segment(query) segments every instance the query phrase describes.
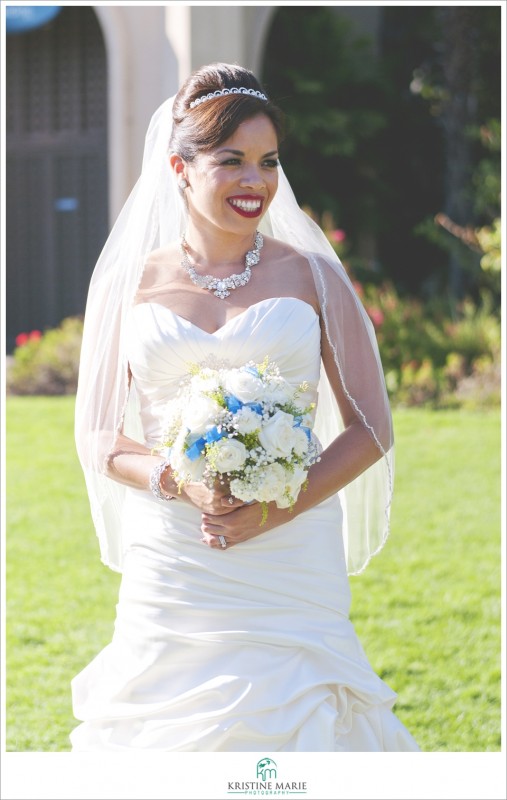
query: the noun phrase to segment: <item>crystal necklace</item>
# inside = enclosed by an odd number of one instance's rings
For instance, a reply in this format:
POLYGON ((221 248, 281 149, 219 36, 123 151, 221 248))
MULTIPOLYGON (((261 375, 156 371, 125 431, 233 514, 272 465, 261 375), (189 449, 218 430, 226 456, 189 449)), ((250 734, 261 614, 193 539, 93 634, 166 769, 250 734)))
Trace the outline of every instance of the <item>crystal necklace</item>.
POLYGON ((183 234, 181 241, 181 248, 183 256, 181 262, 181 266, 185 269, 193 283, 198 286, 213 292, 217 298, 224 299, 230 295, 230 291, 247 284, 251 277, 251 267, 257 264, 260 259, 260 252, 264 243, 262 234, 257 230, 255 237, 254 244, 254 248, 246 253, 245 260, 245 270, 239 274, 234 274, 226 278, 216 278, 211 275, 202 276, 198 274, 189 259, 187 251, 188 245, 183 234))

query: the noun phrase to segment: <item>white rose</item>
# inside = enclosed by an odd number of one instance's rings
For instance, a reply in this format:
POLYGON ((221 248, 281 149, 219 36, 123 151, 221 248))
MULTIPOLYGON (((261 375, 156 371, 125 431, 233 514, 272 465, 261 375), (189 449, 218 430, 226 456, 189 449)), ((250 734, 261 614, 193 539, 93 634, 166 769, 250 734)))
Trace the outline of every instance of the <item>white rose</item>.
POLYGON ((223 438, 216 442, 214 453, 214 463, 218 471, 222 473, 238 470, 244 463, 248 454, 244 444, 236 439, 223 438))
POLYGON ((252 433, 260 428, 262 423, 262 418, 252 409, 248 407, 243 407, 234 415, 233 420, 234 426, 240 434, 245 434, 252 433))
POLYGON ((232 370, 227 374, 225 384, 225 389, 227 393, 232 395, 244 403, 254 402, 263 397, 264 391, 264 387, 262 381, 257 377, 249 372, 242 370, 232 370))
POLYGON ((266 400, 272 403, 282 405, 293 399, 294 392, 285 379, 281 377, 274 377, 269 382, 265 390, 265 395, 266 400))
POLYGON ((306 471, 298 465, 295 465, 293 471, 289 470, 285 470, 285 485, 283 494, 277 501, 277 506, 280 508, 287 508, 297 499, 302 485, 306 479, 306 471))
POLYGON ((309 441, 307 436, 305 432, 302 428, 298 427, 293 429, 294 440, 293 447, 294 451, 297 455, 301 457, 306 454, 309 446, 309 441))
POLYGON ((213 423, 216 416, 221 410, 219 405, 212 399, 204 395, 197 395, 190 398, 183 412, 182 419, 183 424, 193 432, 203 432, 206 427, 213 423))
POLYGON ((259 440, 261 444, 267 452, 277 457, 286 457, 290 456, 295 440, 293 424, 294 420, 291 414, 279 410, 265 423, 259 434, 259 440))
POLYGON ((256 495, 257 500, 267 502, 278 499, 283 497, 286 481, 285 469, 279 464, 275 462, 266 466, 263 470, 261 479, 259 480, 256 495))

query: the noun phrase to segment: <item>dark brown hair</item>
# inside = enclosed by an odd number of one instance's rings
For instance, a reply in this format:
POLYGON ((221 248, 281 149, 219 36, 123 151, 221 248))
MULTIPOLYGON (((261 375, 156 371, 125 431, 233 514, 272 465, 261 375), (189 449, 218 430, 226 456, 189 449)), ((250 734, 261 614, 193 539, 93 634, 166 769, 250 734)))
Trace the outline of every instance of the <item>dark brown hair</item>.
POLYGON ((262 114, 268 117, 274 126, 279 144, 284 136, 284 122, 281 110, 268 99, 267 102, 255 96, 240 94, 225 95, 202 103, 192 109, 189 104, 194 100, 217 90, 243 87, 267 94, 251 71, 239 66, 222 63, 215 63, 196 70, 182 86, 175 98, 173 108, 173 130, 169 146, 170 151, 175 152, 188 162, 193 161, 198 153, 208 151, 218 146, 231 137, 242 122, 262 114))

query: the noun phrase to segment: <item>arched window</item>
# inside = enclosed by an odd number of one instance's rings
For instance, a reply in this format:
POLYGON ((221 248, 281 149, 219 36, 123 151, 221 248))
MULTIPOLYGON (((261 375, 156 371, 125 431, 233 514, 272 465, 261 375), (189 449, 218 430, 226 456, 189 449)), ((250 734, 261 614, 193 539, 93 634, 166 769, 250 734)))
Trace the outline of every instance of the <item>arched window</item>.
POLYGON ((105 46, 98 21, 92 8, 64 6, 55 18, 41 27, 7 36, 6 105, 6 125, 7 257, 6 261, 7 345, 11 350, 17 332, 56 326, 64 317, 83 313, 90 275, 107 233, 108 223, 107 150, 107 78, 105 46))

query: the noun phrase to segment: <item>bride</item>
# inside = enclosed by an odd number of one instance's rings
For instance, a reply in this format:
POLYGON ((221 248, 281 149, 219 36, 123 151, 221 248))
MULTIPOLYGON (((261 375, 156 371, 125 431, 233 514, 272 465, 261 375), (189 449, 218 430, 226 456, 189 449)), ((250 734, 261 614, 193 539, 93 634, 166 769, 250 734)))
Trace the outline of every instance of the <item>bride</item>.
POLYGON ((82 722, 71 734, 73 750, 260 751, 414 751, 418 746, 391 710, 397 696, 371 669, 348 617, 350 596, 347 573, 360 573, 387 538, 393 463, 391 418, 378 351, 371 326, 343 268, 320 229, 299 209, 277 159, 283 132, 282 116, 251 72, 235 65, 213 64, 194 72, 177 94, 155 113, 147 134, 142 173, 107 242, 92 277, 86 313, 76 410, 76 437, 104 563, 123 572, 113 640, 72 682, 74 714, 82 722), (270 358, 292 387, 307 386, 305 399, 316 403, 314 430, 323 448, 291 510, 270 502, 265 521, 261 502, 245 503, 235 497, 227 484, 211 487, 196 479, 179 486, 170 461, 157 454, 168 399, 175 396, 191 365, 219 361, 233 368, 270 358))

